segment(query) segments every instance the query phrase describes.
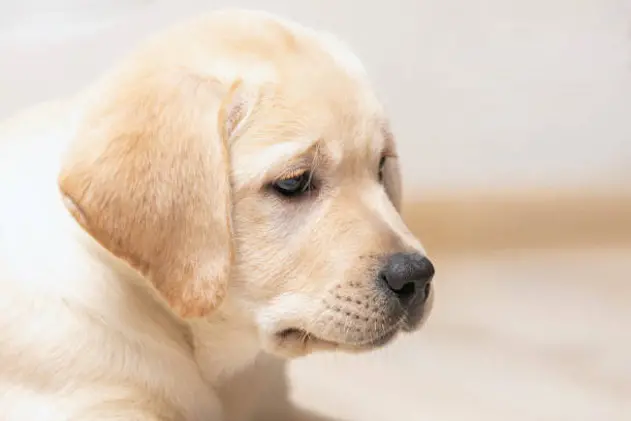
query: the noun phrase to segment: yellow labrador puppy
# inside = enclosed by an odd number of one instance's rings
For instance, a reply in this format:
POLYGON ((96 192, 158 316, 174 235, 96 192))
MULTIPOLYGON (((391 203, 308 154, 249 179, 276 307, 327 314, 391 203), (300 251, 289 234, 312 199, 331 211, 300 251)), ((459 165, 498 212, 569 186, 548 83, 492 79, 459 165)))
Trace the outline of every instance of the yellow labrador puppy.
POLYGON ((4 421, 146 420, 191 421, 237 420, 236 409, 221 399, 236 375, 263 354, 290 358, 321 350, 364 351, 386 344, 399 332, 417 329, 431 308, 433 267, 399 215, 400 184, 396 150, 386 117, 356 57, 332 37, 260 12, 222 10, 181 25, 151 39, 90 89, 71 99, 44 104, 11 119, 0 128, 0 419, 4 421))

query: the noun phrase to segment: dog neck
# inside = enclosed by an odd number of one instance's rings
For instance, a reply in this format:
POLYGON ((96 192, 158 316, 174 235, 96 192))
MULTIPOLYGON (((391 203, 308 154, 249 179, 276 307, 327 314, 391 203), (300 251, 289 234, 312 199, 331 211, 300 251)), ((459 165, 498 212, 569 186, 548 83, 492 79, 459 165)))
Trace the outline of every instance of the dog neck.
POLYGON ((137 307, 136 311, 149 312, 151 320, 159 320, 158 326, 163 328, 170 337, 181 346, 185 347, 196 361, 205 380, 214 386, 219 386, 254 361, 261 351, 257 330, 252 322, 227 298, 223 305, 213 314, 203 319, 182 320, 174 314, 140 274, 103 248, 76 224, 77 236, 85 251, 106 271, 115 276, 117 285, 111 287, 120 288, 127 299, 134 301, 128 305, 137 307))
POLYGON ((261 351, 257 330, 250 321, 243 317, 243 313, 238 311, 231 303, 226 303, 213 315, 205 319, 192 320, 189 325, 194 343, 195 358, 206 381, 214 385, 219 386, 241 370, 253 363, 261 351))

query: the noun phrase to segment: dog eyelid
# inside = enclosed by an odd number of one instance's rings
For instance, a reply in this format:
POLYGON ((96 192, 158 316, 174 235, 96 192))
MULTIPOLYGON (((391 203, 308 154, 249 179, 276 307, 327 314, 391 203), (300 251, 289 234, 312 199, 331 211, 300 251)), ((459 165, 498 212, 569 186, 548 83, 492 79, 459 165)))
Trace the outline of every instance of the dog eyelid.
POLYGON ((306 173, 309 170, 305 168, 295 168, 289 170, 282 174, 277 178, 276 177, 275 182, 277 182, 291 179, 299 177, 306 173))
POLYGON ((277 193, 287 198, 297 198, 314 189, 313 180, 313 173, 307 170, 301 170, 287 174, 281 178, 270 184, 270 187, 277 193))
POLYGON ((378 167, 378 177, 380 182, 384 182, 383 181, 384 176, 383 171, 386 163, 388 159, 395 159, 399 157, 397 155, 393 153, 388 151, 384 151, 381 156, 378 167))
POLYGON ((378 169, 378 177, 380 182, 383 182, 384 175, 383 172, 385 165, 387 157, 386 156, 382 156, 380 159, 378 169))

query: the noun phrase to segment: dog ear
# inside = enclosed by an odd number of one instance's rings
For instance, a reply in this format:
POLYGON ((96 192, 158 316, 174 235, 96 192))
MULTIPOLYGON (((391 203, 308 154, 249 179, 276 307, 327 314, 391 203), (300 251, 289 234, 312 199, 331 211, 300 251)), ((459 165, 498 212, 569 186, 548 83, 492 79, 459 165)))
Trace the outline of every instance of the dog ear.
POLYGON ((204 79, 175 71, 170 75, 142 74, 126 75, 107 91, 107 96, 88 112, 78 130, 75 140, 63 164, 59 179, 59 186, 71 212, 80 225, 101 245, 144 275, 174 311, 182 317, 201 317, 216 308, 224 299, 233 258, 232 238, 230 164, 228 137, 245 115, 247 107, 238 82, 228 87, 215 80, 204 79))

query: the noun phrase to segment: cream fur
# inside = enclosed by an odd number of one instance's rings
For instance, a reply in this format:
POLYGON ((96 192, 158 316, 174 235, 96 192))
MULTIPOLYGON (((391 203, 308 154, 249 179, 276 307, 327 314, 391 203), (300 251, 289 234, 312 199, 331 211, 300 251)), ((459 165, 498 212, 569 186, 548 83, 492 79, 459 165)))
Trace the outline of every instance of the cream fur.
POLYGON ((73 98, 42 104, 11 119, 0 127, 0 417, 4 421, 130 420, 235 421, 249 418, 251 411, 235 397, 256 394, 241 388, 269 382, 253 372, 251 381, 234 377, 266 354, 292 358, 320 349, 365 350, 389 328, 383 310, 367 305, 381 302, 372 290, 376 255, 403 250, 424 250, 399 217, 400 189, 395 147, 382 109, 357 58, 332 37, 264 13, 225 10, 188 22, 153 38, 92 87, 73 98), (283 204, 264 189, 266 184, 290 171, 319 170, 322 183, 330 183, 312 206, 283 204), (286 327, 303 329, 312 335, 282 340, 275 334, 286 327), (378 158, 384 151, 389 157, 383 186, 376 178, 378 158))

